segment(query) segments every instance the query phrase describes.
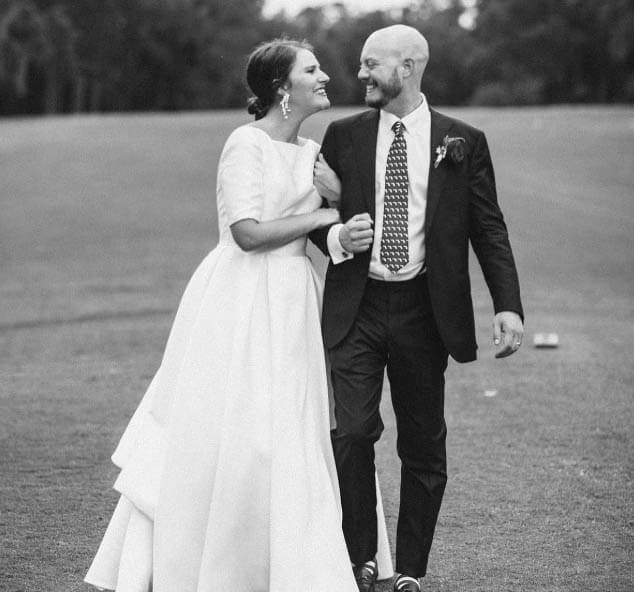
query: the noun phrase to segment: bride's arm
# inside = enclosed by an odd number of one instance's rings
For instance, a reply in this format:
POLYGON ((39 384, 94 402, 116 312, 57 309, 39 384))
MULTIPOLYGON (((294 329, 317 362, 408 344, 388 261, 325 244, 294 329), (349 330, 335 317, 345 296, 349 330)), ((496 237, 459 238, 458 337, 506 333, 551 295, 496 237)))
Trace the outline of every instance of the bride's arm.
POLYGON ((254 219, 244 219, 236 222, 230 226, 233 237, 240 248, 245 251, 250 251, 260 249, 270 249, 280 247, 319 228, 326 227, 340 221, 339 214, 336 209, 326 208, 321 208, 310 213, 290 216, 273 220, 260 222, 254 219))

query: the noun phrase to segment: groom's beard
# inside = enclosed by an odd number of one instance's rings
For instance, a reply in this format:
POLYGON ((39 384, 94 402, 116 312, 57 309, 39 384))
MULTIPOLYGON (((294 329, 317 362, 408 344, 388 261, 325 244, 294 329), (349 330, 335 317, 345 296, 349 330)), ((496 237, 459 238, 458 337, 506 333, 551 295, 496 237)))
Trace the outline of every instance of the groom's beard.
POLYGON ((377 82, 377 86, 375 90, 378 89, 381 95, 377 98, 371 98, 366 95, 365 101, 368 106, 379 109, 385 106, 393 99, 399 96, 403 87, 402 83, 398 76, 396 69, 395 69, 387 83, 381 83, 377 82))

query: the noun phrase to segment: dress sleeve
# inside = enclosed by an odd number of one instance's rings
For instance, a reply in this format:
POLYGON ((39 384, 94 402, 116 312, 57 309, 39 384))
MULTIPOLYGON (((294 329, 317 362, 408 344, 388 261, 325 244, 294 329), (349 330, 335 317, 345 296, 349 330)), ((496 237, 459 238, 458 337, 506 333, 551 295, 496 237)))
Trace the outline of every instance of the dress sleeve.
POLYGON ((254 219, 260 221, 264 194, 263 149, 262 142, 257 131, 243 126, 234 131, 227 140, 220 159, 218 169, 217 192, 222 195, 229 225, 244 219, 254 219))

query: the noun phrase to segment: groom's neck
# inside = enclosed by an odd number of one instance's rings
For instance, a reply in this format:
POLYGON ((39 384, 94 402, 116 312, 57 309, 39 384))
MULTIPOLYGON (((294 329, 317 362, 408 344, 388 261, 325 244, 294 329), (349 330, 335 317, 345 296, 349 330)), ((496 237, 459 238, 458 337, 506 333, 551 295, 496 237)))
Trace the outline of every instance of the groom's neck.
POLYGON ((420 91, 413 92, 404 90, 398 96, 394 98, 382 108, 385 111, 393 114, 400 119, 406 116, 420 106, 423 100, 420 91))

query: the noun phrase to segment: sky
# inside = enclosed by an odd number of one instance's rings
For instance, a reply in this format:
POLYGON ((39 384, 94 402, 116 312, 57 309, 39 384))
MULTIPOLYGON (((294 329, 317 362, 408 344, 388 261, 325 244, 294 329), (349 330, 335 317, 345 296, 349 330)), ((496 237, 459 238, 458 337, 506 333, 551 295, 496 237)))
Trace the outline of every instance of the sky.
MULTIPOLYGON (((334 0, 265 0, 264 13, 267 16, 273 15, 281 10, 285 10, 290 16, 294 16, 304 8, 310 6, 316 7, 325 4, 330 4, 334 0)), ((394 8, 401 8, 410 4, 412 0, 343 0, 342 2, 351 12, 362 11, 382 10, 394 8)))
MULTIPOLYGON (((326 4, 332 4, 337 0, 265 0, 264 8, 263 12, 266 17, 276 14, 283 10, 291 17, 296 15, 303 9, 307 7, 317 7, 326 4)), ((338 0, 343 4, 353 13, 358 12, 368 12, 374 10, 381 10, 398 9, 403 8, 411 4, 413 0, 338 0)), ((459 19, 459 23, 466 28, 470 28, 474 25, 476 14, 475 7, 475 0, 462 0, 465 11, 459 19)), ((435 0, 436 6, 442 8, 446 0, 435 0)))

